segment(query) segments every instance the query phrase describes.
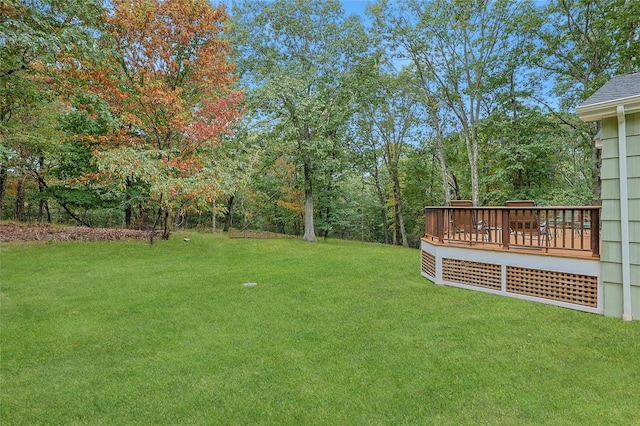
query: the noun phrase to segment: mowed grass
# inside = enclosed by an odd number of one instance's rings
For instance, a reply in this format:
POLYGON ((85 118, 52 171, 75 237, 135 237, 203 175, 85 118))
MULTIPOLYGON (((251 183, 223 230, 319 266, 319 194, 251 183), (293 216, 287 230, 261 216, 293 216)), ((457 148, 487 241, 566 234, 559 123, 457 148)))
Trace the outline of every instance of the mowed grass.
POLYGON ((640 324, 535 303, 435 285, 420 277, 420 254, 418 250, 331 240, 313 245, 296 240, 250 240, 191 233, 177 235, 153 245, 143 242, 8 244, 0 245, 1 315, 0 423, 7 425, 30 424, 341 424, 511 424, 640 425, 640 324))

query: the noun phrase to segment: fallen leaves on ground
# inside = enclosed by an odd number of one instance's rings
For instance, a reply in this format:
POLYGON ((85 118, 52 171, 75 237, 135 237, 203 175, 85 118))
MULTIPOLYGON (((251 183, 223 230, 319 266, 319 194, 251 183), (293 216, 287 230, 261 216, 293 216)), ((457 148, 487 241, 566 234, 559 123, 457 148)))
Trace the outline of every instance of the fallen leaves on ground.
POLYGON ((70 241, 74 240, 83 241, 133 240, 149 240, 151 231, 113 228, 66 227, 52 226, 48 224, 18 223, 5 223, 0 225, 0 241, 10 242, 11 241, 70 241))

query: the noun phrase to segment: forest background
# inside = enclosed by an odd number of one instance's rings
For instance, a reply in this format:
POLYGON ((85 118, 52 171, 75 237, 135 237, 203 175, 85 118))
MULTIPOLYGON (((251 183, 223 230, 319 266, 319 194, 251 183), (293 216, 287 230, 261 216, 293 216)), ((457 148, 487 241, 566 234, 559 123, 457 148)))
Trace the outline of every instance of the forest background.
POLYGON ((444 205, 452 199, 471 199, 477 205, 501 205, 508 199, 532 199, 541 205, 596 205, 600 203, 599 154, 594 142, 599 125, 582 123, 574 113, 576 106, 614 75, 640 70, 640 2, 630 0, 470 1, 380 0, 369 2, 364 15, 349 15, 338 0, 227 1, 222 7, 204 0, 139 0, 0 0, 0 219, 161 230, 166 238, 178 227, 257 229, 302 236, 305 241, 334 237, 416 246, 424 228, 424 205, 444 205))

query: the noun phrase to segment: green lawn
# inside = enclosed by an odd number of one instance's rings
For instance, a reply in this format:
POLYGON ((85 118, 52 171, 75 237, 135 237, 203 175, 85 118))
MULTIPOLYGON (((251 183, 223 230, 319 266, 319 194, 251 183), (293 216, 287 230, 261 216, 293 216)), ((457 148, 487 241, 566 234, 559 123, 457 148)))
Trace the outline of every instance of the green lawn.
POLYGON ((296 240, 239 240, 193 233, 185 243, 181 233, 153 245, 143 242, 0 244, 1 314, 0 424, 328 424, 478 424, 621 425, 640 424, 640 322, 625 323, 620 320, 523 301, 435 285, 419 276, 420 253, 416 250, 332 240, 312 245, 296 240), (255 287, 241 286, 247 282, 257 282, 255 287))

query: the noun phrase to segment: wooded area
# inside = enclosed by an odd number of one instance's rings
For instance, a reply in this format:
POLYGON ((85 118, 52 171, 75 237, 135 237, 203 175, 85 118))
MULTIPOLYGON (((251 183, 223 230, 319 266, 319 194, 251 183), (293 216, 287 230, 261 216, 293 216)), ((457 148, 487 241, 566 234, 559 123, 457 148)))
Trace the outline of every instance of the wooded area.
POLYGON ((322 236, 416 246, 424 230, 424 205, 444 205, 452 199, 472 199, 476 205, 501 205, 508 199, 533 199, 540 205, 599 205, 599 153, 593 141, 599 128, 580 122, 573 109, 612 76, 640 69, 640 2, 628 0, 474 1, 372 0, 365 16, 347 15, 338 0, 237 0, 230 9, 201 0, 147 0, 136 3, 120 0, 3 0, 0 6, 0 219, 134 229, 161 229, 165 238, 178 227, 255 229, 301 236, 311 242, 322 236))

